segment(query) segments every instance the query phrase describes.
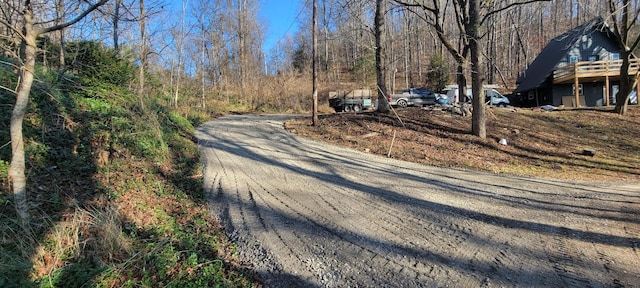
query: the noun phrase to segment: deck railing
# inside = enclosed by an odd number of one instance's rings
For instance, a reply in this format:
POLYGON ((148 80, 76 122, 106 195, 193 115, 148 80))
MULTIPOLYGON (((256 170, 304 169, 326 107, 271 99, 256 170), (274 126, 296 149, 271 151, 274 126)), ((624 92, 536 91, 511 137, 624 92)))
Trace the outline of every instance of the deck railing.
MULTIPOLYGON (((622 64, 622 60, 603 60, 599 61, 585 61, 573 63, 559 68, 554 71, 554 82, 557 83, 568 81, 576 77, 580 78, 595 77, 616 76, 620 76, 620 68, 622 64)), ((640 67, 640 59, 630 59, 629 75, 634 75, 640 67)))

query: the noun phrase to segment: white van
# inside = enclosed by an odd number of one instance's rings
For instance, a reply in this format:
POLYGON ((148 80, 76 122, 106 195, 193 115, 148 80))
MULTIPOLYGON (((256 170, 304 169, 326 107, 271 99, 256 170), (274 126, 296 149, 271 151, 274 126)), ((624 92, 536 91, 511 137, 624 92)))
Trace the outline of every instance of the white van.
MULTIPOLYGON (((451 87, 447 87, 444 91, 447 96, 449 99, 453 99, 453 102, 456 103, 461 101, 459 94, 459 88, 458 90, 457 86, 449 86, 451 87)), ((472 93, 472 89, 471 88, 467 88, 466 94, 469 98, 472 93)))
MULTIPOLYGON (((490 105, 501 107, 505 107, 511 104, 508 98, 504 96, 496 90, 492 88, 485 88, 484 93, 485 91, 485 102, 490 105)), ((459 92, 457 87, 450 87, 446 90, 445 90, 447 97, 451 98, 452 96, 454 102, 460 102, 459 96, 459 92)), ((466 92, 469 102, 472 97, 472 89, 469 87, 466 92)))

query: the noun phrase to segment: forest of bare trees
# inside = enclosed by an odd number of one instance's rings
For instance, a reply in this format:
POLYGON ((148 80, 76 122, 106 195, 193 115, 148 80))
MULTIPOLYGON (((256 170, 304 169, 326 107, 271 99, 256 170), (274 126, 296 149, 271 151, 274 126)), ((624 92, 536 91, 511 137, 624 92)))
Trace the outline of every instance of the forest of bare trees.
MULTIPOLYGON (((77 25, 43 36, 55 43, 94 40, 120 51, 142 68, 135 83, 130 84, 146 96, 160 93, 171 97, 172 105, 204 106, 210 100, 238 103, 253 109, 266 105, 278 109, 310 110, 311 34, 311 1, 302 1, 298 18, 300 29, 282 36, 267 52, 263 45, 267 24, 258 15, 260 2, 255 0, 211 1, 112 0, 77 25), (144 77, 161 80, 157 91, 151 92, 144 77)), ((501 85, 506 93, 514 88, 515 80, 551 38, 598 16, 610 19, 609 1, 583 0, 533 1, 488 16, 479 31, 483 74, 486 82, 501 85)), ((426 84, 431 57, 442 54, 452 81, 456 82, 458 57, 468 57, 464 34, 456 15, 457 0, 434 1, 386 1, 384 49, 387 87, 391 91, 426 84), (425 7, 438 7, 437 15, 425 7)), ((318 60, 321 91, 346 86, 373 87, 375 83, 375 31, 374 26, 375 2, 362 0, 318 0, 318 60)), ((4 56, 18 56, 18 39, 11 27, 20 27, 21 1, 2 1, 2 48, 4 56)), ((71 18, 79 12, 62 0, 56 1, 31 1, 36 15, 50 20, 36 23, 36 26, 47 27, 71 18)), ((502 7, 523 1, 491 1, 491 7, 502 7)), ((480 8, 489 11, 485 0, 480 8)), ((46 47, 38 47, 43 54, 46 47)))
MULTIPOLYGON (((506 95, 516 87, 516 80, 551 39, 600 16, 618 37, 622 72, 629 69, 629 61, 640 44, 639 30, 640 0, 299 0, 294 28, 277 38, 272 46, 266 46, 270 25, 259 15, 262 0, 2 0, 0 5, 0 109, 4 118, 0 123, 0 174, 6 175, 0 182, 12 195, 17 221, 28 235, 34 214, 34 191, 48 192, 46 187, 29 186, 34 179, 29 166, 62 170, 57 160, 77 158, 80 149, 86 162, 107 163, 117 156, 132 161, 154 154, 147 151, 181 150, 180 145, 170 147, 164 138, 159 119, 188 132, 171 135, 166 138, 184 137, 192 146, 194 125, 203 123, 185 117, 194 114, 204 119, 230 112, 254 112, 313 113, 313 125, 320 125, 317 112, 330 112, 327 101, 329 91, 365 88, 377 92, 379 103, 387 102, 385 95, 411 87, 427 87, 437 91, 450 84, 473 87, 471 134, 486 139, 483 84, 493 84, 506 95), (47 165, 31 160, 29 148, 45 151, 50 148, 42 143, 47 136, 68 146, 64 153, 53 154, 47 165), (71 110, 83 110, 64 98, 72 94, 89 107, 114 113, 95 114, 95 123, 89 123, 91 116, 82 112, 71 118, 71 110), (38 108, 34 101, 55 103, 57 109, 38 108), (147 121, 154 122, 134 133, 129 126, 147 121), (93 128, 81 133, 73 130, 84 121, 93 128), (131 146, 129 150, 113 148, 116 140, 131 146), (62 136, 46 135, 56 129, 66 131, 62 136), (120 98, 122 93, 134 100, 104 101, 120 98), (125 106, 130 114, 121 111, 112 106, 125 106), (55 122, 55 129, 48 129, 46 121, 55 122)), ((620 79, 615 111, 624 116, 631 89, 638 86, 637 75, 620 79)), ((378 112, 388 113, 389 105, 378 105, 378 112)), ((65 167, 77 168, 74 162, 67 162, 65 167)), ((156 169, 166 175, 164 166, 156 169)), ((192 178, 185 174, 174 178, 192 178)))

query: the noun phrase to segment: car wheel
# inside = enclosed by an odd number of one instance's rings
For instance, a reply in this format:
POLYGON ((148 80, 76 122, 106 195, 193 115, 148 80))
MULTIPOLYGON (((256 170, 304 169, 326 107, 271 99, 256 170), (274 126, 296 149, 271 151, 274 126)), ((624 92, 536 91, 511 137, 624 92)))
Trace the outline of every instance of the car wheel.
POLYGON ((499 107, 503 108, 507 106, 506 105, 505 103, 499 103, 498 106, 499 107))
POLYGON ((399 100, 397 103, 399 107, 404 108, 405 108, 409 105, 408 104, 406 100, 399 100))
POLYGON ((345 111, 343 112, 351 112, 352 110, 352 109, 351 105, 345 105, 343 110, 345 111))
POLYGON ((354 111, 358 113, 362 111, 362 106, 360 105, 354 105, 353 108, 354 111))

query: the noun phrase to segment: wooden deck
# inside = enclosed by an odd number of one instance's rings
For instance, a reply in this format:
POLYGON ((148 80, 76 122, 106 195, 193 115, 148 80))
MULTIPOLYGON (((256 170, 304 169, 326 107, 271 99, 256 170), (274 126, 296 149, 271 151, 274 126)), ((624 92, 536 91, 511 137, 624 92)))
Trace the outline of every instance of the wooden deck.
MULTIPOLYGON (((573 63, 559 68, 554 71, 553 80, 553 84, 574 83, 578 79, 582 79, 582 80, 590 78, 594 80, 608 78, 613 79, 620 76, 620 68, 622 64, 622 60, 604 60, 602 61, 586 61, 573 63)), ((636 75, 640 66, 640 59, 631 59, 628 74, 631 75, 636 75)))
MULTIPOLYGON (((553 72, 553 84, 566 84, 573 83, 574 87, 578 87, 579 83, 584 82, 603 82, 605 86, 604 93, 604 105, 609 106, 613 95, 609 95, 610 87, 610 82, 620 79, 620 68, 622 64, 622 60, 605 60, 601 61, 586 61, 573 63, 559 68, 553 72)), ((574 89, 575 95, 563 97, 563 103, 569 103, 562 105, 574 107, 584 106, 584 102, 583 95, 578 95, 579 89, 574 89)), ((628 75, 634 77, 639 77, 640 59, 631 59, 629 64, 628 75)), ((636 89, 640 92, 640 82, 638 80, 636 89)))

